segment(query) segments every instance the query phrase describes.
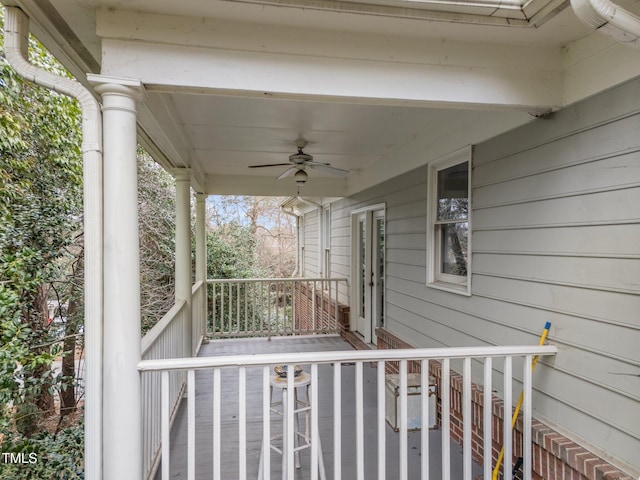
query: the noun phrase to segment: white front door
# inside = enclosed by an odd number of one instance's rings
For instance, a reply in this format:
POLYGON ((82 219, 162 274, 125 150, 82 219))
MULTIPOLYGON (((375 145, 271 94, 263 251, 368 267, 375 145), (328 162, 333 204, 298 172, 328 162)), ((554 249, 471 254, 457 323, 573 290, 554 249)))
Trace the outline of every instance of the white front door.
POLYGON ((366 343, 377 343, 374 329, 384 325, 384 276, 385 254, 385 227, 384 208, 376 208, 354 213, 352 218, 353 230, 354 259, 352 276, 354 280, 354 300, 355 312, 357 312, 355 329, 363 338, 366 343))

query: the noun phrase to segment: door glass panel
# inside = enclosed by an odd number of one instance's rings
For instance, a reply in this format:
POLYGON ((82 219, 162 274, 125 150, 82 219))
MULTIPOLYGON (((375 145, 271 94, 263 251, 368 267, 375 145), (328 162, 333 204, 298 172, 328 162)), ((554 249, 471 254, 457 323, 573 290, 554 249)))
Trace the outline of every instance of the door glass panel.
POLYGON ((377 218, 376 223, 377 262, 378 292, 377 298, 379 316, 378 321, 378 326, 384 326, 384 275, 385 253, 385 223, 383 218, 377 218))

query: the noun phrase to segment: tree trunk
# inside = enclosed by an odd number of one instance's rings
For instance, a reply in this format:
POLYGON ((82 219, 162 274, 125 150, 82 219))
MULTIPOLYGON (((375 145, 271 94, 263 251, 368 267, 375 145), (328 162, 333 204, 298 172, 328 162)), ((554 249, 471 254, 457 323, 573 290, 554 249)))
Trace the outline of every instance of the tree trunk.
POLYGON ((61 384, 60 399, 60 417, 73 413, 76 409, 75 382, 75 352, 76 344, 77 322, 75 318, 75 314, 77 309, 77 304, 75 300, 70 300, 68 309, 64 336, 62 366, 61 370, 63 379, 61 384))
MULTIPOLYGON (((44 334, 49 324, 47 299, 49 290, 48 285, 45 284, 38 287, 37 295, 34 300, 34 315, 32 319, 32 326, 33 330, 44 334)), ((53 384, 51 374, 43 379, 43 383, 38 394, 35 396, 34 403, 44 417, 48 417, 54 413, 54 399, 52 393, 50 393, 50 388, 53 384)), ((33 373, 34 377, 39 378, 43 378, 51 368, 49 365, 40 365, 33 373)), ((46 346, 40 347, 34 349, 36 354, 40 354, 51 347, 46 346)), ((41 338, 46 339, 45 334, 41 338)))

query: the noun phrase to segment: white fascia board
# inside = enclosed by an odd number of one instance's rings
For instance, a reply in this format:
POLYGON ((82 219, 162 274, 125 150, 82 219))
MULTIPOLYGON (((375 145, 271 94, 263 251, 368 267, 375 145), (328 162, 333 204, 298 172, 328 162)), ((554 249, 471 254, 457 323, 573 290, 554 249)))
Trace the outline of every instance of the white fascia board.
POLYGON ((148 88, 169 91, 183 89, 194 91, 280 96, 286 98, 323 98, 373 103, 407 105, 462 106, 543 110, 554 108, 561 104, 562 78, 562 57, 560 48, 448 42, 414 38, 384 37, 376 40, 369 35, 342 32, 339 45, 330 40, 329 32, 311 32, 297 35, 288 28, 273 30, 260 29, 262 44, 256 44, 256 32, 241 39, 238 34, 256 25, 243 24, 233 31, 187 33, 178 20, 170 30, 157 22, 155 16, 144 16, 135 29, 125 30, 134 19, 114 14, 107 16, 108 22, 99 22, 99 30, 103 36, 103 74, 140 77, 148 88), (124 25, 114 26, 115 20, 123 20, 124 25))
POLYGON ((301 56, 172 46, 164 46, 114 40, 107 40, 105 44, 103 70, 109 74, 128 76, 139 75, 144 83, 152 89, 162 90, 159 86, 165 86, 167 91, 183 89, 194 91, 228 93, 242 93, 277 96, 284 98, 315 98, 319 97, 385 104, 510 108, 522 110, 545 110, 557 108, 561 102, 562 75, 559 71, 524 68, 487 68, 472 66, 421 65, 404 63, 305 57, 301 56))
POLYGON ((593 33, 567 45, 564 50, 564 62, 565 78, 563 90, 563 105, 570 105, 614 86, 637 77, 640 73, 640 52, 594 31, 593 33))
POLYGON ((292 196, 297 197, 299 192, 299 196, 308 197, 315 197, 330 196, 341 197, 346 196, 346 179, 341 179, 318 177, 310 177, 306 184, 298 188, 297 184, 291 179, 278 180, 274 178, 263 176, 230 176, 208 175, 206 185, 206 193, 210 195, 247 195, 270 196, 292 196))

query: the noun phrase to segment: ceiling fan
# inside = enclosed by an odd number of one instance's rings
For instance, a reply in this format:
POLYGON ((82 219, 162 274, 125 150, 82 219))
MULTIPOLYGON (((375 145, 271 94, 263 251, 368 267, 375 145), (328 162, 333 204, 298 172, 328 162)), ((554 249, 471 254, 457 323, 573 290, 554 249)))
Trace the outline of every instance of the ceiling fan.
POLYGON ((307 181, 308 175, 305 170, 307 167, 336 175, 345 176, 349 174, 349 170, 333 167, 328 163, 323 163, 314 161, 312 156, 303 152, 304 145, 298 144, 298 152, 289 156, 289 163, 284 163, 260 165, 253 165, 248 168, 259 168, 281 166, 291 166, 276 178, 279 180, 293 175, 297 184, 302 185, 307 181))

